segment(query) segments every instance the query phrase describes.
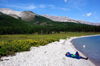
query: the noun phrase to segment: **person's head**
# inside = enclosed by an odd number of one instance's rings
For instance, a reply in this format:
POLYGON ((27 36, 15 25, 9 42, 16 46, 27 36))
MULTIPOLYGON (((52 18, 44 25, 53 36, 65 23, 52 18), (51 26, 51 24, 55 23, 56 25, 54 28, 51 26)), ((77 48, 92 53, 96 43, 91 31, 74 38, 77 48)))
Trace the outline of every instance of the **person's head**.
POLYGON ((67 52, 66 55, 69 55, 67 52))
POLYGON ((67 51, 66 55, 70 55, 69 51, 68 53, 67 51))

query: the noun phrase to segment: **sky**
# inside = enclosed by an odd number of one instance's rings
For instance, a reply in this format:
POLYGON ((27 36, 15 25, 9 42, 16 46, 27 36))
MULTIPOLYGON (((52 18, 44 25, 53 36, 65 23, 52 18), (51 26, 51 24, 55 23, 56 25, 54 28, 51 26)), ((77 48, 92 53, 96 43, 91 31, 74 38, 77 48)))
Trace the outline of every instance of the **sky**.
POLYGON ((31 11, 37 14, 41 15, 45 14, 55 16, 68 17, 72 19, 79 20, 88 21, 86 22, 100 23, 100 0, 0 0, 0 8, 9 8, 16 11, 22 11, 20 12, 25 11, 31 11))

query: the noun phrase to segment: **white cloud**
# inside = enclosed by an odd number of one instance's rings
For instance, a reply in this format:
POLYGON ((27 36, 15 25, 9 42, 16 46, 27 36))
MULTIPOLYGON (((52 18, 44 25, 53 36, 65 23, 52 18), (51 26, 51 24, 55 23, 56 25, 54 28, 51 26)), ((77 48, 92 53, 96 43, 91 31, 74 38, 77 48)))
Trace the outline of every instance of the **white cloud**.
POLYGON ((53 5, 46 5, 48 6, 52 9, 55 9, 55 6, 53 5))
POLYGON ((46 5, 47 4, 40 4, 38 5, 34 4, 36 5, 32 4, 17 4, 13 5, 12 3, 12 5, 8 4, 9 5, 5 4, 7 5, 0 4, 2 6, 6 6, 8 8, 14 8, 26 10, 32 10, 38 8, 44 8, 55 9, 66 10, 64 11, 69 10, 70 10, 70 9, 62 7, 58 7, 54 5, 50 4, 46 5))
POLYGON ((80 10, 82 10, 84 6, 88 5, 87 4, 87 0, 69 0, 69 3, 68 1, 67 6, 80 10))
POLYGON ((64 0, 64 2, 67 2, 67 0, 64 0))
POLYGON ((56 6, 52 5, 40 4, 39 7, 42 8, 46 8, 47 7, 51 9, 55 9, 55 7, 56 6))
POLYGON ((47 6, 43 4, 42 5, 41 3, 40 8, 45 8, 47 6))
POLYGON ((25 7, 23 8, 31 10, 36 8, 36 6, 32 5, 27 6, 29 7, 25 7))
POLYGON ((58 7, 58 9, 65 10, 69 10, 71 9, 65 8, 58 7))
POLYGON ((51 5, 42 4, 38 6, 41 8, 45 8, 56 9, 67 10, 71 10, 67 8, 56 7, 55 5, 49 4, 51 5))
POLYGON ((89 16, 88 17, 92 15, 92 13, 89 13, 85 15, 89 16))
POLYGON ((28 5, 23 4, 19 5, 4 5, 0 4, 0 5, 4 6, 17 8, 22 9, 31 10, 36 8, 36 6, 32 5, 34 4, 28 5))

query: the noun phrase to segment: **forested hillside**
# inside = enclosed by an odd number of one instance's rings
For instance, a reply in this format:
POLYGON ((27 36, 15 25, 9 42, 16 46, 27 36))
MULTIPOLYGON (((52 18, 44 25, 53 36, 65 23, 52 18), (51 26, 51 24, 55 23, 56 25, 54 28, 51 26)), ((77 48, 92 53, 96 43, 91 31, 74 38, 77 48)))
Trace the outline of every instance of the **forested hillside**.
POLYGON ((100 32, 100 26, 95 26, 83 24, 70 22, 56 22, 42 16, 36 15, 34 21, 29 21, 25 22, 27 21, 22 21, 20 17, 20 21, 19 19, 16 19, 10 16, 4 14, 0 12, 0 34, 30 34, 38 32, 38 34, 49 34, 54 32, 55 33, 60 33, 61 31, 64 32, 100 32))
POLYGON ((1 14, 0 17, 0 34, 22 34, 27 33, 27 31, 31 28, 30 25, 26 24, 25 22, 12 17, 4 14, 2 13, 0 13, 1 14))
MULTIPOLYGON (((61 22, 53 21, 49 19, 42 16, 35 16, 35 20, 30 22, 27 22, 28 24, 37 26, 39 29, 37 31, 40 35, 42 33, 43 34, 47 33, 45 34, 53 33, 51 32, 59 33, 60 31, 65 32, 100 32, 100 26, 96 26, 84 24, 77 23, 69 22, 61 22)), ((35 29, 34 28, 34 30, 35 30, 35 29)))

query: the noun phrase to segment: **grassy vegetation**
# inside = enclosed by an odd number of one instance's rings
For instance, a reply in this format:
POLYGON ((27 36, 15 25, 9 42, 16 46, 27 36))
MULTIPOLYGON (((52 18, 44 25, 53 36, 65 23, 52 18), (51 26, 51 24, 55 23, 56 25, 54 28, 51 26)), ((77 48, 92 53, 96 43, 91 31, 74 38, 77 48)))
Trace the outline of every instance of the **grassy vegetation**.
POLYGON ((57 39, 49 38, 47 39, 43 38, 45 39, 34 40, 32 39, 22 40, 14 39, 16 40, 4 41, 0 42, 0 56, 4 56, 11 55, 15 54, 15 52, 19 52, 26 51, 30 50, 30 47, 33 46, 38 47, 40 45, 44 46, 45 45, 56 40, 57 42, 57 39))
POLYGON ((98 33, 92 32, 65 32, 67 33, 63 32, 59 32, 61 33, 58 33, 54 34, 56 33, 51 34, 39 35, 37 33, 33 34, 26 34, 28 35, 24 34, 20 34, 8 35, 0 35, 0 43, 2 41, 6 41, 18 39, 20 40, 29 39, 34 39, 37 40, 35 39, 39 40, 37 39, 48 38, 55 38, 59 39, 63 38, 67 38, 67 36, 73 37, 71 36, 76 36, 89 35, 100 34, 98 31, 98 33))
POLYGON ((40 45, 45 46, 43 45, 47 45, 47 44, 52 42, 57 41, 60 39, 64 39, 69 37, 68 36, 70 37, 75 36, 90 35, 95 35, 100 33, 90 33, 92 32, 87 33, 81 32, 82 33, 74 32, 67 32, 69 33, 60 32, 62 33, 54 34, 41 35, 35 34, 27 34, 29 35, 23 34, 21 34, 17 35, 19 34, 15 35, 0 35, 0 56, 14 55, 15 53, 16 52, 29 51, 31 46, 39 47, 38 46, 40 45))

